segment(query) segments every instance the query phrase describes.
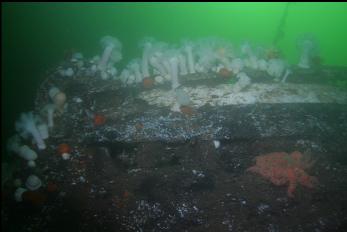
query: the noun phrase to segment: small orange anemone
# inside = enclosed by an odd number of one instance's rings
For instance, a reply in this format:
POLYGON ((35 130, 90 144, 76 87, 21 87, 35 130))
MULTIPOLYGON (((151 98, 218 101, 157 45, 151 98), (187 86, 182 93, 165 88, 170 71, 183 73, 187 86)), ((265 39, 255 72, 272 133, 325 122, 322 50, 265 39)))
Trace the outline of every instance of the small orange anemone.
POLYGON ((96 126, 100 126, 104 124, 105 124, 106 121, 106 117, 100 114, 95 114, 94 117, 94 125, 96 126))
POLYGON ((227 78, 231 76, 232 74, 232 72, 226 68, 221 68, 218 73, 218 75, 224 78, 227 78))
POLYGON ((320 66, 322 63, 322 58, 319 56, 313 56, 312 59, 312 63, 316 66, 320 66))
POLYGON ((36 191, 25 191, 22 196, 24 200, 25 201, 29 202, 36 206, 41 205, 45 203, 47 199, 47 196, 44 194, 40 192, 36 191))
POLYGON ((72 149, 71 148, 68 144, 64 143, 63 143, 59 145, 58 148, 58 154, 62 155, 64 153, 71 153, 72 149))
POLYGON ((266 58, 269 59, 273 59, 280 58, 281 55, 279 50, 277 48, 271 47, 273 48, 269 48, 266 52, 266 58))
POLYGON ((145 126, 141 123, 136 123, 135 126, 136 130, 142 130, 144 127, 145 126))
POLYGON ((123 198, 125 199, 129 198, 130 194, 130 192, 126 190, 123 192, 123 198))
POLYGON ((195 112, 193 108, 189 106, 180 106, 180 109, 181 113, 185 114, 186 115, 191 116, 195 114, 195 112))
POLYGON ((143 86, 145 89, 149 89, 153 87, 154 86, 154 82, 153 78, 149 77, 145 77, 143 80, 143 86))
POLYGON ((55 192, 59 189, 58 188, 57 184, 56 184, 52 182, 48 182, 47 185, 47 191, 50 192, 55 192))

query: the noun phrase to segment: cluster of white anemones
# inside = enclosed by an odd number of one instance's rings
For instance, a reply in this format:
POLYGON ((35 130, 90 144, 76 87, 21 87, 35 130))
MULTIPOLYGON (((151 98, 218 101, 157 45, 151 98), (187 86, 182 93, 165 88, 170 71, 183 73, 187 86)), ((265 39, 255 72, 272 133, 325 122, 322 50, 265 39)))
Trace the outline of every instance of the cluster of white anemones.
MULTIPOLYGON (((146 37, 140 41, 139 46, 142 50, 142 55, 137 58, 131 59, 121 70, 117 65, 122 59, 122 44, 117 38, 110 36, 104 36, 101 40, 102 51, 101 56, 95 56, 91 59, 87 61, 83 60, 83 55, 80 53, 73 54, 71 59, 69 65, 64 68, 60 66, 58 70, 61 76, 72 77, 78 75, 79 71, 91 76, 97 76, 104 80, 120 80, 124 86, 129 86, 139 84, 146 78, 152 78, 155 84, 160 84, 166 82, 171 82, 173 90, 179 86, 178 76, 184 76, 188 74, 218 72, 224 69, 236 75, 241 72, 246 68, 265 72, 276 80, 286 81, 287 77, 290 73, 287 62, 278 56, 268 56, 268 52, 274 48, 253 47, 249 42, 242 43, 237 50, 228 40, 215 37, 210 37, 193 40, 184 40, 179 44, 171 44, 160 41, 150 37, 146 37)), ((310 60, 317 46, 312 39, 307 38, 299 40, 298 47, 301 52, 300 61, 297 67, 306 68, 310 68, 310 60)))

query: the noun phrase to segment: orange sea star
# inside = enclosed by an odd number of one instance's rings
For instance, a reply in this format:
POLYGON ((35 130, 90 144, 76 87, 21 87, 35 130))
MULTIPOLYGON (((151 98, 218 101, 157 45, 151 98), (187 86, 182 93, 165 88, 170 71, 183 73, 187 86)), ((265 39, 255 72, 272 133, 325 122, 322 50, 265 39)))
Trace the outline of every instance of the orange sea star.
POLYGON ((298 183, 308 188, 313 188, 318 182, 316 177, 308 175, 305 170, 313 165, 313 163, 306 159, 304 159, 302 153, 295 151, 290 154, 283 152, 276 152, 258 156, 256 158, 256 164, 246 170, 259 174, 266 179, 270 180, 274 184, 279 186, 289 184, 287 191, 288 197, 294 197, 294 192, 298 183))

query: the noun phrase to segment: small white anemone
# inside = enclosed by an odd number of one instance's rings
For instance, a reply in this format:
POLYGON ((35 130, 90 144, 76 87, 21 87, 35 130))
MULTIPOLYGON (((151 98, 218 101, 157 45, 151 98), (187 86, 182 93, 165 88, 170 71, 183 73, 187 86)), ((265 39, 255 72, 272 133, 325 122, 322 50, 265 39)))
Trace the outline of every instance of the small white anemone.
POLYGON ((32 113, 34 112, 29 112, 27 113, 22 113, 19 120, 17 120, 15 124, 16 130, 20 133, 22 137, 27 138, 28 138, 28 135, 31 135, 36 143, 39 149, 42 150, 46 148, 46 145, 38 129, 36 124, 37 120, 37 116, 32 113))
POLYGON ((285 62, 281 59, 275 58, 277 59, 271 59, 268 61, 268 65, 267 72, 270 76, 277 78, 276 79, 280 78, 283 74, 285 70, 285 62))
POLYGON ((231 70, 234 74, 238 74, 243 68, 244 66, 244 64, 243 60, 239 58, 234 58, 236 59, 233 59, 230 65, 231 70))
POLYGON ((23 194, 24 193, 29 190, 26 189, 21 187, 20 187, 18 188, 17 188, 14 194, 14 197, 17 202, 22 202, 23 200, 22 196, 23 194))
POLYGON ((72 156, 68 153, 63 153, 62 156, 63 160, 67 160, 71 158, 69 157, 72 156))
POLYGON ((100 40, 101 46, 102 46, 104 50, 98 65, 99 70, 104 71, 105 71, 109 62, 114 63, 118 62, 122 59, 121 48, 122 50, 122 45, 120 41, 116 38, 111 36, 105 36, 100 40))
POLYGON ((28 167, 32 168, 36 167, 36 162, 33 160, 29 160, 27 163, 28 167))
POLYGON ((42 181, 35 175, 30 175, 27 179, 25 184, 28 189, 34 191, 38 189, 42 186, 42 181))

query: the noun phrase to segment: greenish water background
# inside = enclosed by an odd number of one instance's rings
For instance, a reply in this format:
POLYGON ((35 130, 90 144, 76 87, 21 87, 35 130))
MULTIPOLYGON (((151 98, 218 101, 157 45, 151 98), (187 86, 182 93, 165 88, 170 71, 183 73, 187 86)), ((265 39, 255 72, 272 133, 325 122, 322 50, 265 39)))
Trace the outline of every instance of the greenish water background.
MULTIPOLYGON (((145 36, 152 36, 160 40, 172 43, 177 43, 183 38, 197 38, 209 36, 220 36, 238 44, 245 40, 266 45, 270 45, 275 36, 282 16, 287 3, 2 3, 2 145, 5 138, 14 133, 14 122, 21 112, 33 109, 33 102, 38 84, 44 79, 46 70, 53 67, 63 59, 65 49, 74 49, 83 53, 87 58, 100 53, 99 40, 104 35, 112 35, 118 37, 123 44, 124 63, 129 59, 140 56, 141 52, 137 45, 138 41, 145 36)), ((347 29, 347 3, 289 3, 286 23, 283 28, 285 33, 283 38, 278 44, 289 63, 296 63, 298 59, 298 53, 295 42, 298 35, 305 33, 314 34, 319 40, 321 56, 325 65, 347 66, 347 29)))

